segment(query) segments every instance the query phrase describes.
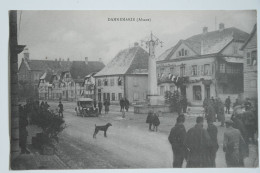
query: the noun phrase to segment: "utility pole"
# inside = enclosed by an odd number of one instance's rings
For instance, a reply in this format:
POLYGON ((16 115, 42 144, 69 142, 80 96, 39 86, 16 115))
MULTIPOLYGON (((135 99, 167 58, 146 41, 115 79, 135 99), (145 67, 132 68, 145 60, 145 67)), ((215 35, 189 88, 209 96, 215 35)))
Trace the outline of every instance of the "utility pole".
POLYGON ((19 116, 18 95, 18 74, 17 76, 18 70, 18 54, 22 52, 25 47, 25 45, 18 45, 17 36, 17 11, 10 11, 9 14, 9 72, 10 76, 9 85, 11 89, 10 88, 9 97, 11 98, 9 104, 10 105, 9 112, 11 121, 10 128, 10 135, 11 133, 10 142, 10 149, 11 163, 18 156, 20 152, 19 143, 19 116))

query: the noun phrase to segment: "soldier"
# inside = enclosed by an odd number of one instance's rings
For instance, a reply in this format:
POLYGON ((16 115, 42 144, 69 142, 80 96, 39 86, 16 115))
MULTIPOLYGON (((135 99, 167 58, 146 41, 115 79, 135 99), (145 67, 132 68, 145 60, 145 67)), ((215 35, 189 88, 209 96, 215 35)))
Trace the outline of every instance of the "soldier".
POLYGON ((126 97, 124 101, 126 112, 128 112, 129 106, 130 104, 128 99, 126 97))
POLYGON ((211 119, 214 123, 216 120, 216 113, 213 100, 209 100, 207 108, 206 118, 209 119, 211 119))
POLYGON ((244 142, 243 138, 239 130, 232 127, 233 122, 231 121, 233 120, 227 120, 226 123, 226 130, 224 133, 223 151, 225 152, 225 156, 227 167, 243 167, 244 165, 244 161, 243 163, 244 156, 242 151, 244 142))
POLYGON ((110 102, 106 99, 104 102, 105 110, 105 114, 108 114, 109 110, 110 102))
POLYGON ((227 96, 229 97, 225 100, 226 112, 228 114, 230 114, 230 107, 231 103, 230 96, 227 96))
POLYGON ((250 110, 250 109, 252 105, 249 98, 247 98, 245 104, 244 102, 245 109, 246 111, 250 110))
POLYGON ((184 113, 186 113, 187 108, 188 104, 187 98, 184 96, 181 101, 183 112, 184 113))
POLYGON ((220 99, 221 98, 218 98, 217 103, 218 104, 217 109, 218 107, 217 112, 217 118, 220 123, 221 121, 221 126, 224 127, 225 120, 225 116, 224 105, 220 99))
POLYGON ((123 98, 121 98, 120 101, 120 112, 122 112, 125 106, 125 103, 123 98))
POLYGON ((208 133, 204 128, 203 130, 203 121, 204 121, 203 117, 197 117, 195 126, 188 130, 186 137, 184 141, 184 145, 187 147, 188 153, 187 166, 185 166, 189 168, 198 167, 210 167, 212 163, 211 164, 211 160, 209 148, 211 148, 212 145, 210 137, 208 133))
POLYGON ((103 104, 102 106, 102 104, 101 100, 99 100, 98 105, 99 110, 99 114, 101 114, 103 104))
POLYGON ((186 152, 186 148, 184 144, 184 140, 186 135, 186 130, 183 124, 185 121, 184 114, 183 116, 179 116, 177 117, 177 121, 174 127, 172 128, 169 136, 168 139, 172 147, 174 161, 173 162, 173 167, 176 168, 181 168, 183 163, 183 161, 185 157, 186 152))
POLYGON ((154 115, 153 111, 151 110, 149 110, 148 115, 146 119, 146 123, 150 124, 149 125, 149 131, 152 131, 152 127, 151 129, 153 123, 154 115))
POLYGON ((217 137, 218 132, 217 128, 213 123, 211 120, 207 120, 208 126, 207 130, 211 140, 212 144, 212 145, 209 150, 210 154, 211 162, 211 166, 209 167, 216 167, 215 158, 216 160, 216 153, 219 147, 217 137))

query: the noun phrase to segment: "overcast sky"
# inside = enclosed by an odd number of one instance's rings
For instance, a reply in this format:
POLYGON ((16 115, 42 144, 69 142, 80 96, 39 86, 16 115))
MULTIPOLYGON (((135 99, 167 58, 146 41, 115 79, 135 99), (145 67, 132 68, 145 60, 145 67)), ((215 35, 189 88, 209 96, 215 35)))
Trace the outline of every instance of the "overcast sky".
POLYGON ((160 39, 164 42, 163 46, 156 49, 158 57, 164 51, 175 45, 181 39, 185 39, 193 35, 201 33, 204 26, 207 26, 209 32, 215 30, 215 27, 221 22, 225 24, 225 28, 231 27, 235 27, 244 31, 250 33, 256 21, 256 11, 22 11, 18 11, 18 40, 19 44, 25 44, 29 49, 31 59, 45 59, 46 56, 49 59, 61 58, 67 60, 68 57, 71 60, 84 60, 84 57, 89 57, 89 60, 98 60, 100 57, 106 65, 120 50, 133 46, 134 42, 139 42, 150 34, 151 31, 160 39), (150 18, 152 22, 108 22, 109 17, 145 18, 150 18))

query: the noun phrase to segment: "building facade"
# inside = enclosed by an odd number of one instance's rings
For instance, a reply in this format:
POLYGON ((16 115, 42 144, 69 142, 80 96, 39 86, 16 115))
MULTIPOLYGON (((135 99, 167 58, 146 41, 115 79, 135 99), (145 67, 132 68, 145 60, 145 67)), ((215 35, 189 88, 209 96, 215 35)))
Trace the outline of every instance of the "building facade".
POLYGON ((188 102, 192 105, 197 106, 201 106, 205 98, 218 97, 223 101, 230 95, 233 102, 243 91, 243 53, 240 49, 244 43, 248 36, 248 34, 234 27, 228 28, 224 28, 224 24, 221 23, 217 31, 208 32, 208 28, 204 26, 202 34, 195 35, 185 40, 181 40, 173 47, 164 52, 159 58, 157 62, 158 88, 160 95, 164 95, 165 91, 173 91, 178 89, 183 96, 187 97, 188 102), (175 86, 176 80, 181 82, 179 87, 175 86))
POLYGON ((243 64, 244 70, 244 98, 257 98, 257 26, 255 25, 248 39, 241 49, 242 50, 244 51, 244 60, 243 64))
POLYGON ((96 85, 95 91, 96 95, 96 99, 103 101, 107 99, 113 104, 118 104, 121 98, 127 98, 131 103, 144 102, 146 99, 148 88, 147 84, 148 82, 148 62, 149 54, 136 43, 135 42, 135 46, 124 50, 120 51, 110 63, 103 69, 94 76, 96 85))

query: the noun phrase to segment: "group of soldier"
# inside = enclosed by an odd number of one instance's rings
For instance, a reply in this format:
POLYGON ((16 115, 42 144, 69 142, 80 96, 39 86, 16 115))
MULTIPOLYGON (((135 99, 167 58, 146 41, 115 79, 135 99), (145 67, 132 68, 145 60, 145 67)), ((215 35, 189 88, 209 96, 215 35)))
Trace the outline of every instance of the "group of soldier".
POLYGON ((125 109, 127 113, 128 112, 129 106, 130 104, 128 99, 126 98, 121 98, 119 103, 120 105, 120 112, 124 111, 125 109))
MULTIPOLYGON (((197 117, 195 126, 191 128, 186 132, 185 125, 184 127, 185 118, 184 114, 179 114, 176 120, 176 125, 172 128, 168 138, 171 145, 174 157, 173 167, 182 167, 184 159, 187 161, 186 167, 216 167, 215 158, 216 160, 216 154, 219 148, 217 135, 218 133, 218 129, 214 123, 216 120, 216 115, 221 122, 221 126, 226 125, 226 129, 224 133, 223 144, 223 150, 225 154, 226 163, 228 167, 244 167, 244 158, 249 156, 249 139, 254 140, 254 135, 257 130, 257 106, 252 106, 248 98, 244 105, 239 104, 238 99, 234 104, 233 113, 231 119, 225 121, 224 113, 224 106, 220 99, 215 100, 211 99, 204 103, 205 117, 207 121, 207 129, 203 128, 204 117, 197 117), (241 110, 245 107, 245 112, 241 110)), ((231 104, 229 96, 224 105, 231 104)), ((229 113, 229 107, 225 110, 229 113)))
POLYGON ((96 100, 94 100, 94 108, 98 107, 99 114, 103 113, 102 112, 103 106, 104 104, 105 110, 105 114, 108 114, 109 110, 110 102, 108 99, 105 99, 103 103, 102 103, 100 99, 97 104, 96 100))

